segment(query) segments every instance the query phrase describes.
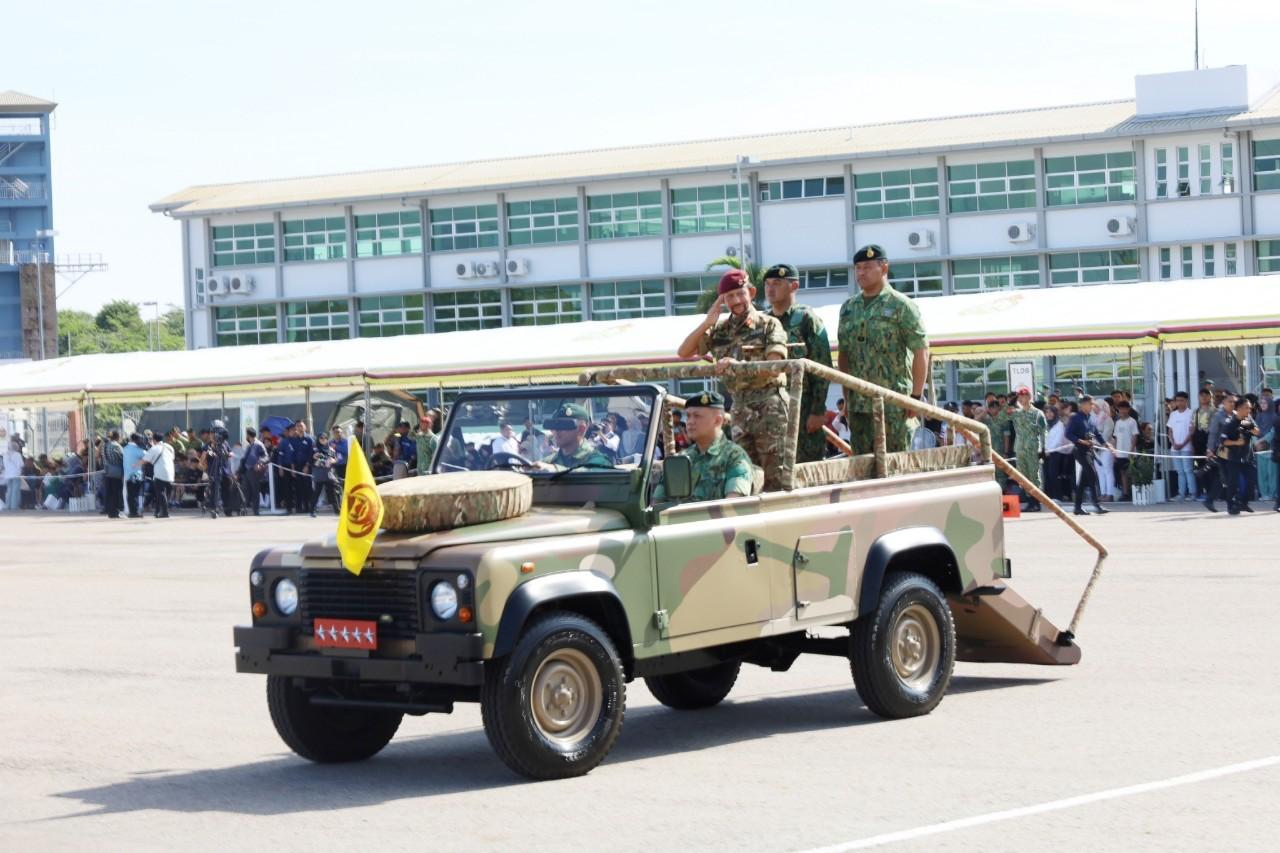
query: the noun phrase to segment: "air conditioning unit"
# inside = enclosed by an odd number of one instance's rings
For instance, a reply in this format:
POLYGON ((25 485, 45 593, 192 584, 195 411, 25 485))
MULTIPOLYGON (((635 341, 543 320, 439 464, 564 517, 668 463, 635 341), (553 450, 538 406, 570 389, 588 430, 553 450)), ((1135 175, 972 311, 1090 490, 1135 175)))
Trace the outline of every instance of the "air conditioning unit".
POLYGON ((254 280, 249 274, 234 274, 229 277, 228 288, 229 292, 235 294, 246 295, 252 293, 254 289, 254 280))
POLYGON ((1035 227, 1033 223, 1016 223, 1008 227, 1007 231, 1007 235, 1010 242, 1029 242, 1035 237, 1035 227))
POLYGON ((469 262, 461 262, 455 265, 456 276, 461 279, 467 279, 476 277, 479 273, 477 271, 477 265, 469 262))
POLYGON ((499 276, 500 272, 500 266, 495 262, 481 262, 475 264, 475 274, 480 277, 490 278, 499 276))
MULTIPOLYGON (((738 245, 735 243, 726 247, 723 254, 728 257, 737 257, 739 252, 738 245)), ((746 243, 743 247, 743 253, 749 261, 752 257, 752 247, 750 243, 746 243)))
POLYGON ((521 258, 509 258, 506 263, 507 275, 526 275, 529 271, 529 263, 527 259, 521 258))
POLYGON ((1134 219, 1130 217, 1114 217, 1107 220, 1106 229, 1109 236, 1114 237, 1121 237, 1133 235, 1134 230, 1134 219))
POLYGON ((210 275, 205 281, 206 291, 209 295, 221 295, 227 293, 229 288, 227 277, 223 276, 210 275))
POLYGON ((923 250, 934 246, 934 235, 932 231, 928 230, 911 231, 907 236, 907 243, 910 248, 914 250, 923 250))

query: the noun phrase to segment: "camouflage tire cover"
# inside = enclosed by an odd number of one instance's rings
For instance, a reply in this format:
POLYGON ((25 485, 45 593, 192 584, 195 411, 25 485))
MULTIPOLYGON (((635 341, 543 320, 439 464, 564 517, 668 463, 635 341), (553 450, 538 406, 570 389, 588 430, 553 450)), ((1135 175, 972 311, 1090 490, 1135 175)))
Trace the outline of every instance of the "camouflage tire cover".
POLYGON ((520 473, 497 471, 453 472, 388 481, 377 486, 384 506, 383 528, 391 531, 414 532, 431 532, 513 518, 526 513, 532 504, 532 480, 520 473))

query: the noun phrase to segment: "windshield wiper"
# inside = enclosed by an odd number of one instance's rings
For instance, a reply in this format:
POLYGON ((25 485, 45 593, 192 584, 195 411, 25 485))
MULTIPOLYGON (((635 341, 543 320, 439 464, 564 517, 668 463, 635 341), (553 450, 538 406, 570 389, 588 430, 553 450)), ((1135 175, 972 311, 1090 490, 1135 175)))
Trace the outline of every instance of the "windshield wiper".
POLYGON ((611 464, 605 464, 594 462, 585 462, 556 472, 547 479, 552 480, 557 479, 567 473, 581 469, 590 468, 615 470, 615 465, 611 464))

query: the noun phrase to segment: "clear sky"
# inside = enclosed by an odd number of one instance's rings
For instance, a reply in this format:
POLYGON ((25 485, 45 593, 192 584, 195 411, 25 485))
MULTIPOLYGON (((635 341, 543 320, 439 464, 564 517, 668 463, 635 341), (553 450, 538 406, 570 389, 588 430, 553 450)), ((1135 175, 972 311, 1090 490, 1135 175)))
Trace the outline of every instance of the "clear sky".
MULTIPOLYGON (((213 3, 48 0, 0 8, 6 40, 0 54, 0 87, 59 101, 54 134, 54 210, 58 253, 100 252, 111 270, 88 276, 68 293, 61 306, 93 310, 110 298, 181 303, 180 235, 176 223, 148 210, 148 204, 187 185, 424 164, 467 159, 864 123, 1133 97, 1133 74, 1190 69, 1193 61, 1192 0, 1073 0, 1069 2, 968 0, 730 2, 691 0, 621 4, 594 2, 381 2, 226 0, 213 3)), ((1280 81, 1280 2, 1200 0, 1202 63, 1206 65, 1248 64, 1254 100, 1280 81)))

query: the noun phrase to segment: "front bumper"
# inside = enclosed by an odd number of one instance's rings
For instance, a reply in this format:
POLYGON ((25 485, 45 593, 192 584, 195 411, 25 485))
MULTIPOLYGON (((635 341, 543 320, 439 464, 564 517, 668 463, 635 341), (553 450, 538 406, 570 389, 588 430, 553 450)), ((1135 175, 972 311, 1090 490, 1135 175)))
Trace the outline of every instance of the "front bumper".
POLYGON ((413 651, 409 656, 393 658, 330 653, 291 648, 294 629, 282 627, 255 627, 239 626, 234 629, 237 672, 321 679, 348 680, 435 685, 479 686, 483 680, 483 637, 479 634, 416 634, 413 651))

